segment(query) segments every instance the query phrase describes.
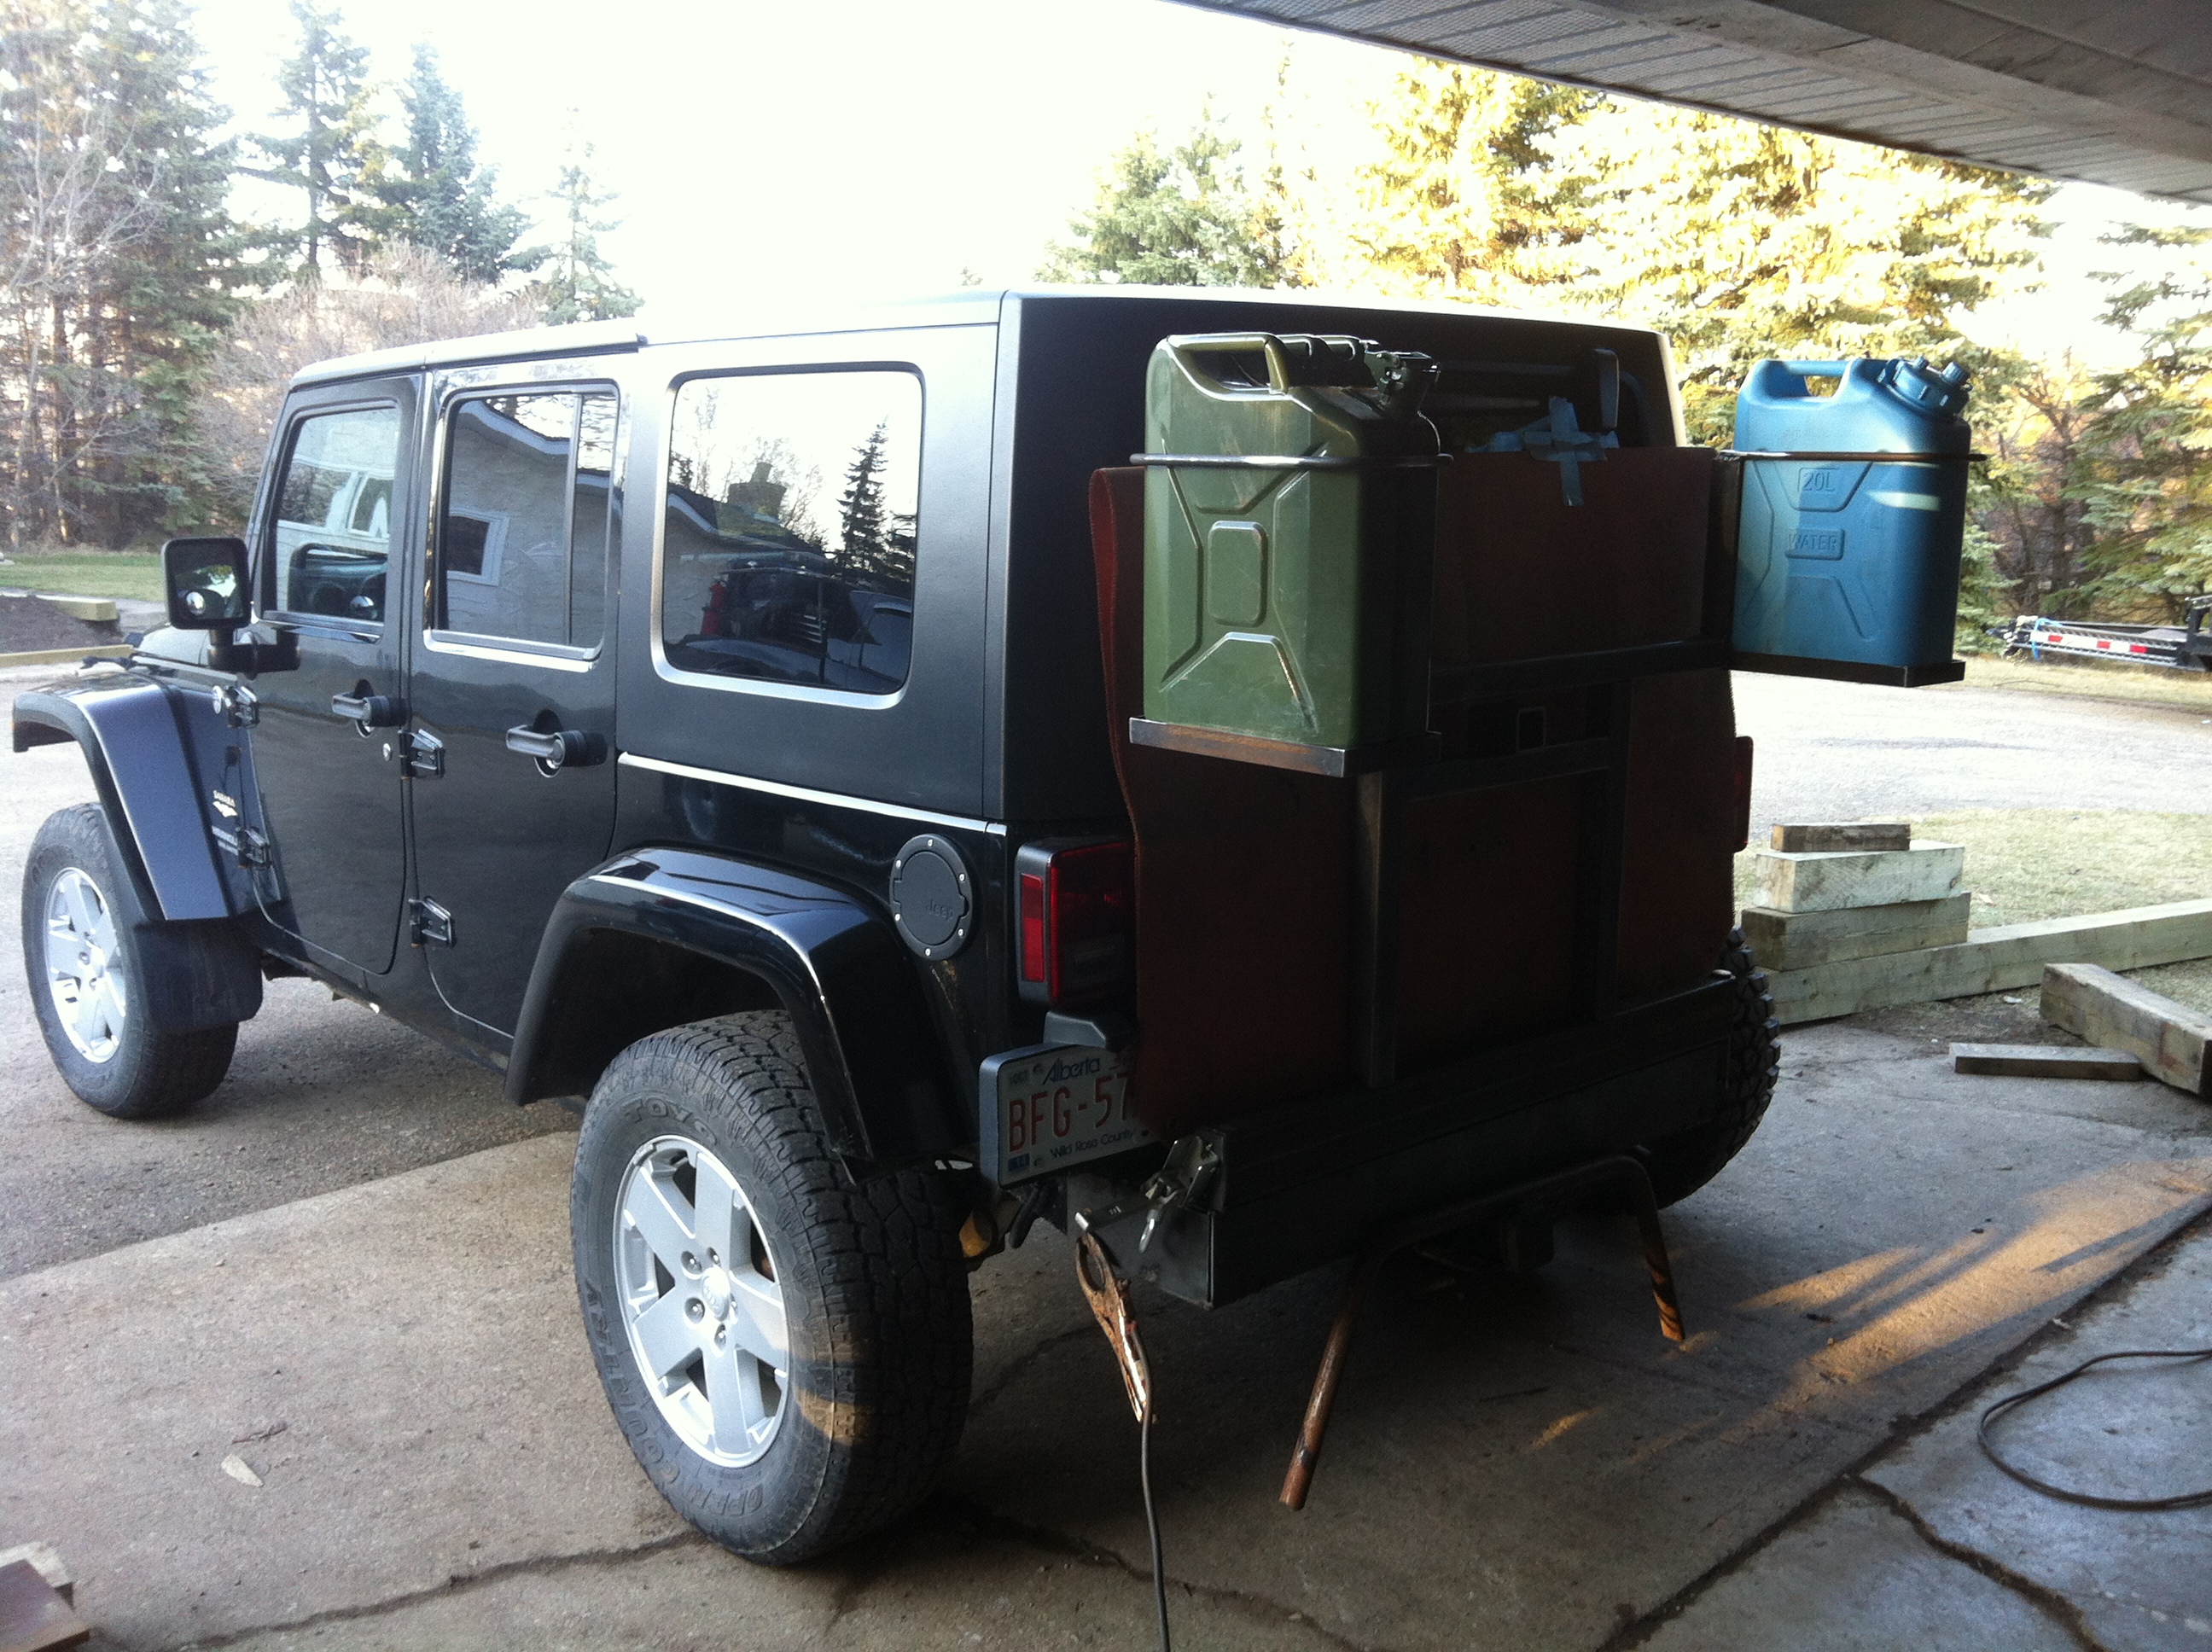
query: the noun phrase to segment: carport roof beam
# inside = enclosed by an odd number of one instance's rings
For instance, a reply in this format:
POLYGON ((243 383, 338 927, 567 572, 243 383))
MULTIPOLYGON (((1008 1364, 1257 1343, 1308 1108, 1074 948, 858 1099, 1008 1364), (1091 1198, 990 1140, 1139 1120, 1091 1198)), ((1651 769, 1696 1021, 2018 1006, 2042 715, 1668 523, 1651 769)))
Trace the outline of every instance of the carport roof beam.
POLYGON ((2094 182, 2185 200, 2212 203, 2212 16, 2198 0, 2109 0, 2092 9, 2040 0, 1915 0, 1909 5, 1864 0, 1181 0, 1183 3, 1571 84, 1577 84, 2038 176, 2094 182))

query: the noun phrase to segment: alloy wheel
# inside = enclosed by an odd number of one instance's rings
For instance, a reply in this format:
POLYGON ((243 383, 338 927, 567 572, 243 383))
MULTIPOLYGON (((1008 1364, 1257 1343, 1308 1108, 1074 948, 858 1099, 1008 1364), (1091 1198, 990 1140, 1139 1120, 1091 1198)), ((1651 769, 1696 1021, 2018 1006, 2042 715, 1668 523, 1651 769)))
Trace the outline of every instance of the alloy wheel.
POLYGON ((753 1202, 733 1174, 709 1149, 684 1137, 665 1134, 643 1145, 631 1158, 620 1191, 611 1239, 625 1327, 638 1370, 666 1422, 692 1450, 720 1466, 742 1467, 758 1461, 774 1443, 787 1400, 789 1339, 781 1275, 753 1202))
POLYGON ((127 1021, 127 993, 117 949, 116 926, 112 908, 92 878, 78 867, 64 868, 48 889, 46 918, 46 966, 48 988, 60 1025, 80 1055, 95 1065, 112 1060, 120 1048, 127 1021))

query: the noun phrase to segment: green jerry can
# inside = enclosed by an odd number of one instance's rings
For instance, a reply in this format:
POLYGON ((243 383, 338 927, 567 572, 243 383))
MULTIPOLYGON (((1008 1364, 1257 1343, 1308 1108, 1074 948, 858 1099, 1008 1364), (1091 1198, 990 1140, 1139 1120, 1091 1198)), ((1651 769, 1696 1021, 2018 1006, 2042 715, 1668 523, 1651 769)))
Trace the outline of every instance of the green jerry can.
POLYGON ((1339 773, 1372 765, 1404 744, 1426 740, 1430 616, 1438 437, 1419 408, 1438 370, 1425 355, 1386 351, 1354 337, 1248 334, 1169 337, 1155 348, 1147 377, 1144 568, 1144 717, 1131 731, 1144 744, 1184 744, 1179 731, 1204 731, 1316 750, 1272 756, 1265 745, 1200 741, 1201 748, 1339 773))

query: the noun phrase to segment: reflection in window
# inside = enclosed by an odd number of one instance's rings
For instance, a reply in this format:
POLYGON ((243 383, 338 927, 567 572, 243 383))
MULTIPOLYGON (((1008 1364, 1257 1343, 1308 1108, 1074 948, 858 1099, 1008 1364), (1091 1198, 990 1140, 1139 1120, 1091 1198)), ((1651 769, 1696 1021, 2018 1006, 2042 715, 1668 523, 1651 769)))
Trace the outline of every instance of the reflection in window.
POLYGON ((439 624, 448 630, 534 641, 592 647, 601 638, 611 540, 616 537, 611 477, 617 404, 613 392, 491 395, 459 403, 449 417, 449 455, 437 544, 439 624))
POLYGON ((911 655, 921 415, 921 382, 912 373, 883 371, 742 375, 688 381, 679 387, 672 428, 662 582, 662 635, 669 663, 680 670, 883 694, 905 683, 911 655))
POLYGON ((277 490, 272 564, 280 584, 275 604, 281 610, 370 623, 382 619, 392 529, 391 509, 400 434, 398 409, 388 406, 312 416, 297 424, 277 490))

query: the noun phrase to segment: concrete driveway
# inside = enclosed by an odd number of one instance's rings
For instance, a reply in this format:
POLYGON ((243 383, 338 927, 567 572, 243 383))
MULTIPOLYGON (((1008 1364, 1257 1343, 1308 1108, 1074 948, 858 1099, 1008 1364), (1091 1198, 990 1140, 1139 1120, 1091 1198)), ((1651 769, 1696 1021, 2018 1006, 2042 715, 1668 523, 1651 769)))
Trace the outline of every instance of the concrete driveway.
POLYGON ((2212 814, 2212 721, 2193 712, 2151 704, 1952 685, 1918 691, 1738 672, 1734 678, 1738 731, 1754 738, 1754 841, 1776 820, 1820 821, 1917 816, 1964 810, 2051 808, 2212 814))
MULTIPOLYGON (((2079 1521, 1976 1465, 1960 1407, 1995 1361, 2071 1362, 2082 1339, 2203 1345, 2212 1242, 2172 1240, 2212 1203, 2212 1108, 2159 1086, 1960 1078, 1926 1036, 1843 1022, 1792 1032, 1770 1122, 1728 1173, 1668 1216, 1692 1340, 1662 1341, 1626 1225, 1589 1218, 1562 1231, 1559 1261, 1538 1275, 1466 1274, 1409 1258, 1370 1304, 1309 1509, 1293 1515, 1273 1502, 1340 1275, 1326 1272, 1211 1315, 1139 1293, 1163 1400, 1154 1465, 1182 1646, 1407 1648, 2203 1646, 2212 1626, 2212 1546, 2207 1511, 2079 1521)), ((621 1445, 578 1335, 567 1259, 565 1115, 507 1112, 487 1077, 348 1005, 281 997, 248 1033, 237 1075, 200 1114, 163 1127, 119 1126, 88 1114, 46 1068, 13 969, 0 974, 0 1547, 37 1536, 62 1548, 102 1646, 1036 1647, 1152 1643, 1132 1423, 1060 1238, 1047 1230, 976 1275, 977 1390, 967 1440, 945 1491, 896 1530, 812 1568, 770 1574, 730 1559, 674 1523, 621 1445), (220 1467, 234 1452, 263 1483, 243 1485, 220 1467)), ((2113 1435, 2046 1445, 2077 1473, 2157 1480, 2192 1448, 2157 1430, 2177 1391, 2148 1387, 2124 1414, 2136 1455, 2101 1459, 2113 1435)), ((0 843, 12 855, 73 782, 59 766, 36 786, 10 786, 0 843)))

